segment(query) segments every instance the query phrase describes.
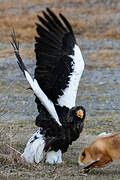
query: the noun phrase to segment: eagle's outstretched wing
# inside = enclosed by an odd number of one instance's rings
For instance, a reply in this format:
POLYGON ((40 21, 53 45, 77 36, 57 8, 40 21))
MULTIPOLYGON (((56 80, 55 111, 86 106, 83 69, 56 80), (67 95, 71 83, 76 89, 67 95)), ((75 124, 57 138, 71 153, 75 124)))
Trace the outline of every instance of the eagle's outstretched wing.
MULTIPOLYGON (((81 52, 78 46, 77 46, 75 37, 71 26, 66 18, 61 14, 59 14, 60 18, 57 17, 51 10, 47 8, 46 12, 43 11, 43 17, 38 16, 41 25, 36 23, 37 27, 36 29, 39 37, 35 37, 36 42, 35 45, 36 61, 37 59, 35 71, 34 81, 30 76, 22 61, 22 60, 19 54, 19 47, 16 41, 14 32, 12 36, 14 44, 13 45, 18 62, 19 65, 31 86, 36 96, 36 101, 38 109, 39 113, 40 111, 41 119, 40 116, 36 120, 36 125, 41 127, 45 127, 45 129, 52 127, 49 123, 53 125, 53 121, 52 118, 56 120, 59 125, 63 124, 63 118, 62 116, 66 117, 68 110, 75 106, 75 102, 79 83, 84 67, 84 63, 81 52), (46 117, 43 123, 42 120, 42 114, 46 113, 46 117), (48 110, 49 114, 47 115, 48 110)), ((56 127, 56 122, 55 125, 56 127)))
MULTIPOLYGON (((75 37, 72 29, 71 26, 66 18, 61 14, 59 14, 60 18, 57 18, 57 17, 51 10, 47 8, 46 12, 43 11, 43 16, 45 17, 38 16, 38 18, 41 23, 42 24, 36 24, 37 26, 36 31, 37 29, 38 37, 35 37, 36 42, 35 45, 35 50, 37 62, 36 61, 35 78, 39 85, 44 92, 53 103, 62 107, 65 106, 69 108, 71 108, 76 105, 75 104, 76 96, 80 78, 82 74, 84 67, 84 62, 79 48, 76 43, 75 37)), ((41 104, 38 98, 36 98, 36 102, 38 107, 39 112, 41 108, 41 104)))
POLYGON ((11 43, 14 49, 14 51, 18 61, 17 62, 24 75, 29 83, 33 91, 37 97, 38 97, 42 104, 47 110, 51 115, 53 119, 55 119, 57 123, 61 126, 61 123, 60 122, 56 111, 54 105, 51 100, 49 100, 47 96, 45 94, 41 89, 38 84, 37 80, 36 79, 32 79, 25 66, 19 53, 19 43, 17 43, 14 31, 13 32, 11 36, 13 41, 13 43, 11 43))

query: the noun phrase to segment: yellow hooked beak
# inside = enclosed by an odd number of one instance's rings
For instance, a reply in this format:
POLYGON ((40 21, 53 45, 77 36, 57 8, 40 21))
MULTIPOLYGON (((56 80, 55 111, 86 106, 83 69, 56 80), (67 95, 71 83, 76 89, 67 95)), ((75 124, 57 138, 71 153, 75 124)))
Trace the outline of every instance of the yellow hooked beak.
POLYGON ((77 113, 77 117, 81 118, 82 119, 84 115, 83 110, 78 110, 77 113))

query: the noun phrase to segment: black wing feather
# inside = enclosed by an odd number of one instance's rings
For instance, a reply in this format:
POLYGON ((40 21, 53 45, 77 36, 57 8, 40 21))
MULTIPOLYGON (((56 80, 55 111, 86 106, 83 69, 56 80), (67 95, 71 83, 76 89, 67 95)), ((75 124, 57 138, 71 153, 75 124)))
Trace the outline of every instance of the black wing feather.
MULTIPOLYGON (((60 28, 53 20, 51 17, 52 16, 50 16, 45 12, 43 10, 43 14, 48 23, 51 27, 53 32, 56 32, 54 33, 59 34, 60 37, 62 32, 63 34, 66 30, 67 33, 66 28, 65 30, 61 29, 60 28)), ((62 42, 62 41, 61 40, 61 42, 62 42)))
MULTIPOLYGON (((73 49, 75 45, 76 41, 71 27, 70 24, 63 15, 60 14, 60 19, 61 17, 62 21, 61 21, 48 7, 46 11, 47 12, 43 11, 43 17, 39 16, 38 17, 39 20, 41 24, 35 24, 37 25, 36 29, 39 36, 34 38, 36 42, 35 45, 35 50, 37 62, 36 61, 35 78, 37 80, 41 88, 44 92, 55 105, 57 104, 57 100, 59 96, 63 94, 64 89, 68 86, 69 78, 69 77, 72 72, 72 62, 73 60, 67 55, 72 55, 74 54, 73 49), (63 21, 64 25, 62 22, 63 21)), ((39 112, 41 107, 42 106, 38 98, 36 98, 36 102, 38 107, 39 112)))
POLYGON ((17 59, 17 62, 24 75, 25 75, 24 71, 26 70, 27 72, 27 70, 19 54, 19 42, 17 43, 15 34, 14 29, 11 35, 13 42, 14 43, 11 43, 14 49, 15 54, 17 59))
POLYGON ((74 39, 75 39, 73 31, 71 26, 67 19, 60 13, 60 16, 63 21, 71 34, 73 35, 74 39))
POLYGON ((63 30, 65 31, 63 32, 69 32, 67 30, 60 21, 54 13, 48 8, 47 9, 47 10, 50 15, 53 19, 53 21, 57 24, 55 25, 59 26, 59 30, 64 29, 63 30), (60 29, 60 28, 61 28, 62 29, 60 29))
POLYGON ((55 43, 59 43, 60 41, 58 37, 59 36, 56 36, 53 32, 49 32, 44 28, 40 25, 36 23, 37 27, 36 29, 38 34, 42 37, 46 39, 48 38, 50 40, 55 43))
MULTIPOLYGON (((42 16, 37 16, 40 22, 46 27, 48 28, 46 29, 50 29, 49 30, 54 32, 55 34, 60 35, 62 35, 58 32, 60 31, 55 30, 57 29, 53 27, 55 26, 56 28, 55 24, 53 25, 52 23, 52 26, 50 22, 52 21, 49 22, 41 17, 42 16)), ((48 19, 48 18, 47 17, 47 19, 48 19)))

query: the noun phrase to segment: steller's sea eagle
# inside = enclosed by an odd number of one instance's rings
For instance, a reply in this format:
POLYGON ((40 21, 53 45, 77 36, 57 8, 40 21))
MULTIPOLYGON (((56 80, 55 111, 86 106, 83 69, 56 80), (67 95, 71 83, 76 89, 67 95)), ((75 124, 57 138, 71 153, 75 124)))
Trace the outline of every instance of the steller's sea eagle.
POLYGON ((26 161, 31 163, 34 162, 38 163, 42 160, 44 151, 46 152, 46 156, 45 161, 51 164, 58 163, 62 163, 62 153, 66 152, 69 146, 74 141, 78 138, 82 130, 84 125, 85 113, 86 113, 84 107, 80 106, 75 106, 77 91, 80 79, 84 69, 84 63, 81 52, 78 46, 71 26, 66 18, 61 14, 59 14, 59 18, 48 8, 43 13, 43 17, 37 16, 41 24, 36 24, 36 30, 38 35, 35 39, 36 69, 35 67, 34 79, 32 79, 25 66, 20 56, 19 51, 19 43, 17 43, 14 31, 13 30, 12 37, 13 42, 12 44, 17 60, 19 66, 30 85, 36 97, 35 100, 36 101, 39 114, 36 118, 36 125, 40 128, 32 136, 27 143, 22 156, 26 161))

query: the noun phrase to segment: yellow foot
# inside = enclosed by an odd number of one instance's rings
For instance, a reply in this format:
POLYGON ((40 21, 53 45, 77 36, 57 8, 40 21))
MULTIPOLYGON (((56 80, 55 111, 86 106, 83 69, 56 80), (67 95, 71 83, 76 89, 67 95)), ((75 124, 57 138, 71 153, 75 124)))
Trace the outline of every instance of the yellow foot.
POLYGON ((67 163, 67 161, 62 161, 62 165, 66 165, 67 163))

